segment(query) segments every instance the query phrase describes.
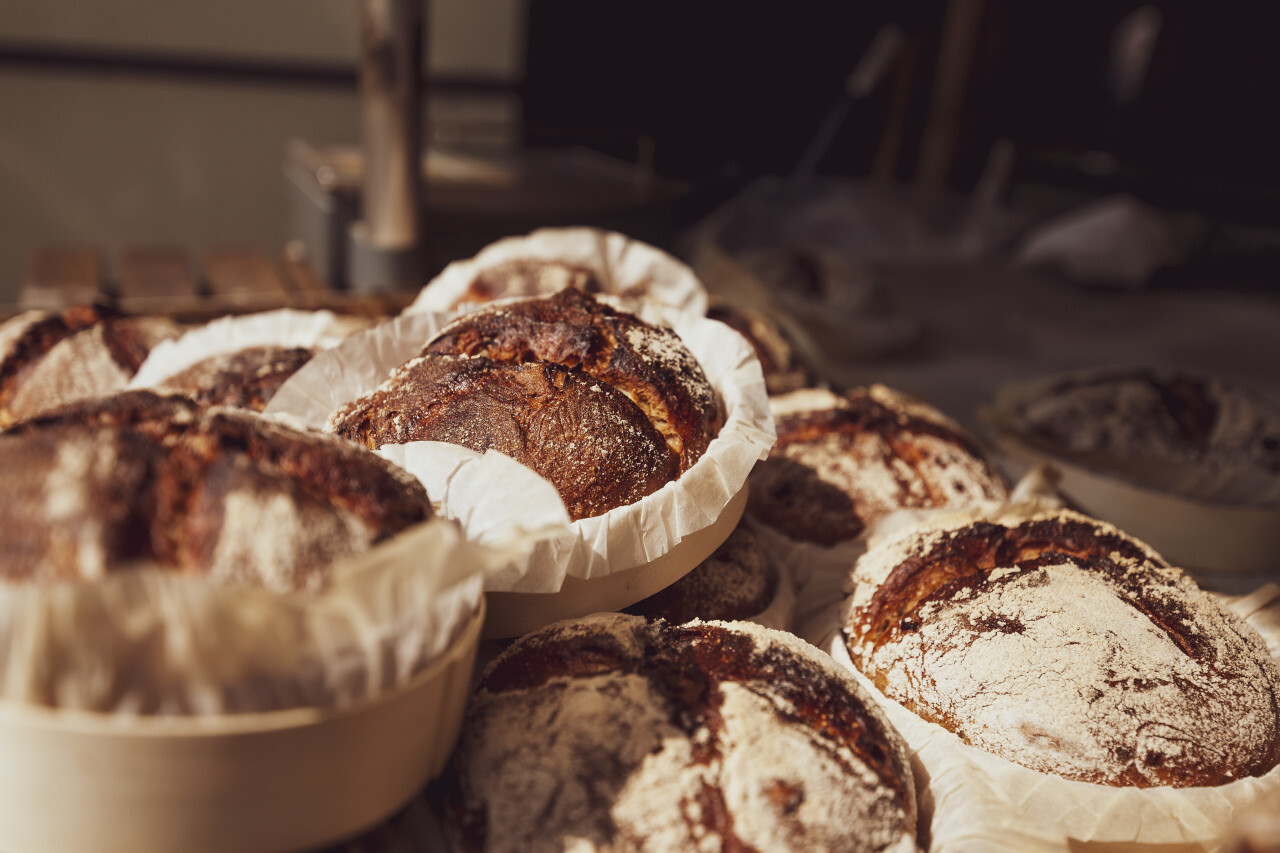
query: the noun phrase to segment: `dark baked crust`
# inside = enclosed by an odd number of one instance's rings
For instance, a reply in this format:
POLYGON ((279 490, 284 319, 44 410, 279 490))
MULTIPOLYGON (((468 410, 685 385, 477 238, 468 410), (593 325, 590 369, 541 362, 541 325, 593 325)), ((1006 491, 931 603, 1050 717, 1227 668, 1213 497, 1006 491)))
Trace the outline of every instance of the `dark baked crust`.
POLYGON ((424 353, 445 353, 482 356, 504 363, 545 362, 581 371, 625 393, 639 407, 664 437, 678 460, 681 474, 697 461, 718 432, 722 419, 715 393, 697 361, 672 331, 647 324, 632 315, 617 311, 570 287, 552 296, 487 307, 464 316, 450 324, 424 349, 424 353))
POLYGON ((704 561, 670 586, 628 608, 625 612, 679 624, 697 619, 730 621, 752 618, 765 611, 777 595, 779 583, 778 572, 763 550, 748 523, 744 522, 704 561))
POLYGON ((119 391, 158 342, 178 335, 179 327, 167 318, 152 316, 126 316, 113 309, 95 305, 77 305, 58 314, 48 313, 40 317, 18 316, 0 328, 0 340, 4 341, 0 355, 0 428, 67 402, 84 397, 119 391), (55 351, 63 356, 48 365, 43 361, 55 351), (64 351, 65 345, 85 345, 71 352, 64 351), (88 372, 72 375, 82 369, 88 372))
POLYGON ((660 434, 624 394, 578 371, 543 363, 501 363, 482 357, 428 354, 403 365, 384 386, 338 411, 329 423, 333 432, 369 447, 423 440, 451 442, 480 452, 493 448, 530 467, 555 484, 573 519, 596 515, 651 494, 675 476, 677 461, 660 434))
POLYGON ((972 439, 937 411, 882 386, 854 389, 842 397, 814 391, 798 393, 822 398, 814 408, 784 409, 788 397, 778 398, 774 404, 778 441, 768 458, 753 470, 750 481, 750 513, 795 539, 829 546, 852 539, 896 509, 958 507, 982 500, 1003 499, 1008 492, 1003 478, 972 439))
POLYGON ((284 383, 313 356, 309 348, 274 346, 251 347, 207 358, 167 378, 157 385, 159 391, 181 393, 204 405, 233 407, 261 412, 284 383))
POLYGON ((481 270, 456 302, 455 306, 488 302, 507 297, 527 297, 549 295, 568 287, 592 294, 601 292, 602 287, 594 272, 586 267, 561 261, 527 258, 512 260, 481 270))
POLYGON ((790 635, 740 623, 693 623, 677 626, 612 613, 547 627, 516 642, 486 670, 468 712, 449 783, 446 812, 451 830, 468 850, 543 849, 571 834, 587 849, 642 849, 645 841, 683 850, 694 839, 717 840, 722 850, 882 849, 914 834, 914 785, 897 736, 830 659, 790 635), (537 762, 539 796, 550 800, 546 810, 521 802, 519 774, 529 771, 528 761, 537 762), (548 724, 519 734, 491 728, 522 709, 548 724), (769 763, 780 752, 805 756, 788 768, 769 763), (613 809, 628 790, 637 794, 616 819, 613 809), (617 731, 592 731, 594 719, 609 719, 617 731), (818 763, 839 770, 827 777, 817 770, 818 763), (590 804, 580 812, 571 803, 590 804), (510 783, 487 775, 498 772, 510 783))
POLYGON ((375 455, 331 437, 302 433, 252 415, 225 410, 206 410, 190 400, 138 391, 66 407, 0 434, 0 464, 13 472, 10 487, 21 499, 5 525, 3 574, 13 580, 87 579, 126 567, 143 558, 177 570, 204 573, 287 591, 320 588, 330 564, 431 516, 430 502, 419 482, 375 455))
POLYGON ((848 607, 846 635, 851 658, 882 691, 922 717, 1014 762, 1076 780, 1120 786, 1211 786, 1267 773, 1280 762, 1280 677, 1260 638, 1142 543, 1079 514, 1061 511, 1007 523, 978 520, 914 534, 867 555, 873 569, 858 569, 854 579, 868 591, 848 607), (978 686, 972 673, 997 673, 978 686), (1006 731, 993 731, 993 718, 1006 731), (988 719, 989 708, 1004 708, 988 719))

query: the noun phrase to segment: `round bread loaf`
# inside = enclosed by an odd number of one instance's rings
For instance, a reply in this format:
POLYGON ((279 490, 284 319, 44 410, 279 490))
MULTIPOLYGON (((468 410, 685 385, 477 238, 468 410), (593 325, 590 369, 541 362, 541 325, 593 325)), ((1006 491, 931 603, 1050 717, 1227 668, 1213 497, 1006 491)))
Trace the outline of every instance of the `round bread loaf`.
POLYGON ((113 309, 94 305, 79 305, 58 313, 43 311, 26 312, 0 325, 0 428, 65 404, 118 391, 124 388, 156 343, 178 336, 182 329, 169 318, 150 316, 126 316, 113 309))
POLYGON ((161 392, 182 394, 204 405, 233 407, 261 412, 283 384, 313 356, 310 348, 263 345, 219 354, 202 360, 163 380, 155 387, 161 392))
POLYGON ((852 678, 827 657, 793 636, 745 623, 694 623, 678 626, 617 614, 600 614, 547 627, 518 641, 489 666, 470 705, 454 760, 446 811, 449 827, 462 849, 474 851, 560 851, 610 851, 637 850, 914 851, 916 811, 912 774, 900 739, 852 678))
POLYGON ((763 613, 774 600, 778 592, 780 578, 776 568, 766 555, 749 523, 744 520, 709 557, 673 584, 628 608, 626 612, 679 624, 697 619, 729 621, 747 619, 763 613))
POLYGON ((330 565, 431 516, 430 504, 420 482, 374 454, 327 436, 303 433, 246 413, 202 407, 190 400, 137 391, 72 405, 0 433, 0 465, 6 470, 10 495, 0 543, 0 572, 8 581, 91 580, 144 559, 178 571, 204 573, 216 579, 256 584, 280 591, 322 589, 330 565))
POLYGON ((1075 780, 1117 786, 1210 786, 1267 773, 1280 761, 1280 678, 1260 636, 1144 545, 1110 526, 1064 509, 1006 515, 993 521, 960 516, 877 545, 858 562, 844 620, 850 658, 885 694, 921 716, 954 732, 966 743, 1037 771, 1075 780))
POLYGON ((557 487, 573 519, 597 515, 647 496, 695 464, 717 433, 723 420, 715 393, 696 359, 674 333, 615 310, 570 287, 550 297, 503 303, 463 316, 443 329, 418 358, 401 366, 379 388, 337 410, 326 428, 371 448, 420 440, 449 441, 478 451, 495 448, 536 470, 557 487))
POLYGON ((960 427, 933 408, 883 385, 851 390, 845 397, 812 388, 770 399, 779 439, 769 457, 751 472, 749 510, 753 516, 795 539, 830 546, 856 538, 863 530, 898 509, 961 507, 985 500, 999 500, 1008 496, 1005 481, 987 460, 977 445, 960 427))
POLYGON ((1108 468, 1158 488, 1187 467, 1209 473, 1228 467, 1245 469, 1273 493, 1280 473, 1280 406, 1254 391, 1216 378, 1138 368, 1117 368, 1073 374, 1049 381, 1015 405, 1010 415, 1017 431, 1054 453, 1077 456, 1092 467, 1108 468))
POLYGON ((584 292, 594 294, 603 290, 595 273, 587 267, 560 261, 531 258, 510 260, 481 270, 455 303, 456 307, 485 303, 509 297, 530 297, 552 295, 568 286, 584 292))
POLYGON ((781 326, 766 314, 719 300, 711 305, 707 313, 708 318, 724 323, 743 335, 752 346, 761 365, 768 394, 774 396, 793 392, 814 384, 814 377, 797 353, 781 326))

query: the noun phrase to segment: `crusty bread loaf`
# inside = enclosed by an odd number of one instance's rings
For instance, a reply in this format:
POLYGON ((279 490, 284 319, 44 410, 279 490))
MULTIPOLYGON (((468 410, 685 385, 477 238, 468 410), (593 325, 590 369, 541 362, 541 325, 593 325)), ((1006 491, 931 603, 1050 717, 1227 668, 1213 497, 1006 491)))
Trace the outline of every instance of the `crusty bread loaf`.
POLYGON ((92 305, 73 306, 60 313, 44 311, 29 311, 0 325, 0 428, 67 403, 122 390, 156 343, 177 336, 182 329, 167 317, 122 315, 113 309, 92 305))
POLYGON ((1153 485, 1160 485, 1160 466, 1198 467, 1207 471, 1233 466, 1255 469, 1258 476, 1280 477, 1280 406, 1246 387, 1212 377, 1128 367, 1081 372, 1045 381, 1042 388, 1020 401, 1009 414, 1018 430, 1041 446, 1059 454, 1076 455, 1091 463, 1106 467, 1109 462, 1120 472, 1133 476, 1138 462, 1152 467, 1153 485))
POLYGON ((616 614, 602 614, 548 627, 518 641, 489 666, 470 705, 452 769, 446 816, 458 847, 471 851, 563 851, 569 838, 577 851, 674 850, 915 851, 915 806, 912 773, 899 738, 851 677, 820 652, 789 634, 744 623, 693 623, 677 626, 616 614))
POLYGON ((778 592, 780 579, 778 571, 761 546, 749 522, 744 520, 708 558, 670 586, 627 608, 625 612, 679 624, 697 619, 729 621, 747 619, 760 615, 770 606, 778 592))
POLYGON ((984 500, 1003 499, 1008 494, 1004 480, 965 431, 932 407, 882 385, 850 390, 845 397, 812 388, 770 399, 779 439, 769 457, 751 473, 749 510, 753 516, 795 539, 830 546, 852 539, 896 509, 960 507, 984 500))
POLYGON ((772 396, 793 392, 813 385, 815 377, 810 369, 806 366, 782 327, 766 314, 717 299, 708 309, 707 316, 731 327, 749 341, 756 354, 761 366, 768 394, 772 396))
POLYGON ((720 428, 722 417, 715 393, 697 361, 674 333, 614 310, 569 287, 551 297, 503 303, 463 316, 442 330, 419 357, 398 368, 384 385, 333 413, 327 429, 371 447, 417 440, 443 440, 479 450, 496 448, 538 471, 557 487, 574 519, 600 514, 648 495, 696 463, 720 428))
POLYGON ((430 504, 420 483, 388 462, 347 442, 297 431, 246 413, 204 408, 189 400, 140 391, 74 404, 0 433, 0 463, 7 472, 10 510, 3 523, 1 572, 9 580, 91 579, 146 559, 176 570, 208 574, 218 579, 258 584, 281 591, 314 590, 323 587, 329 565, 431 516, 430 504))
POLYGON ((1075 780, 1119 786, 1210 786, 1269 772, 1280 759, 1280 678, 1261 638, 1143 544, 1109 526, 1064 509, 1009 514, 990 520, 961 515, 873 547, 858 563, 844 621, 851 660, 886 694, 920 716, 950 729, 969 744, 1035 770, 1075 780))
POLYGON ((532 258, 511 260, 480 270, 454 306, 481 304, 509 297, 530 297, 551 295, 567 287, 594 294, 602 291, 599 280, 593 271, 583 266, 560 261, 532 258))
POLYGON ((161 392, 183 394, 204 405, 233 407, 261 412, 284 383, 313 356, 310 348, 263 345, 218 354, 202 360, 164 379, 155 386, 161 392))

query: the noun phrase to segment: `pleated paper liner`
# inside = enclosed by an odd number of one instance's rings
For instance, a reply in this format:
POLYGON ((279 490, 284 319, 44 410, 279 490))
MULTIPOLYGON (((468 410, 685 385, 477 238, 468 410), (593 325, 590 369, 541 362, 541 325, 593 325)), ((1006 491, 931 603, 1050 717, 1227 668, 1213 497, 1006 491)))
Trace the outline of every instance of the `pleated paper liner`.
MULTIPOLYGON (((747 341, 721 323, 680 313, 670 323, 704 368, 726 411, 725 424, 702 457, 686 473, 641 500, 597 516, 571 522, 553 486, 526 467, 492 451, 482 454, 436 441, 384 446, 378 451, 420 478, 444 515, 459 520, 470 538, 503 550, 511 557, 506 566, 486 579, 487 592, 508 594, 491 600, 492 614, 484 633, 488 637, 512 637, 580 612, 626 607, 684 575, 724 541, 741 515, 747 474, 775 440, 760 365, 747 341)), ((406 314, 315 357, 282 387, 266 412, 303 426, 322 428, 334 410, 378 386, 394 368, 411 358, 451 319, 447 314, 406 314)))
POLYGON ((375 824, 410 800, 444 766, 458 734, 484 611, 481 605, 448 651, 405 686, 341 710, 302 709, 214 717, 122 719, 109 715, 51 710, 3 702, 0 710, 0 847, 9 853, 133 853, 144 850, 177 850, 210 853, 299 850, 343 838, 375 824))

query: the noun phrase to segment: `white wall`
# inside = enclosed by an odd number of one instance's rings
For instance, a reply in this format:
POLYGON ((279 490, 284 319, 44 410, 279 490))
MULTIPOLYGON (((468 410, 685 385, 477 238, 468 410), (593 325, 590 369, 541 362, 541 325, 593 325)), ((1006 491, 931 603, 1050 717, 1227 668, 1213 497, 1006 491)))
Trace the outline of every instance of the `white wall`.
MULTIPOLYGON (((111 73, 96 75, 0 64, 0 303, 13 302, 27 253, 37 245, 98 245, 109 251, 129 243, 176 243, 193 248, 215 244, 281 245, 286 239, 285 183, 280 170, 285 142, 293 136, 319 142, 354 142, 358 134, 356 93, 314 87, 261 86, 111 73)), ((358 46, 357 0, 224 0, 202 3, 180 0, 2 0, 0 42, 292 61, 354 62, 358 46)), ((427 58, 432 71, 485 74, 515 80, 521 75, 521 0, 429 0, 427 58)), ((453 97, 436 109, 444 132, 449 117, 477 114, 513 117, 513 103, 459 104, 453 97)))

